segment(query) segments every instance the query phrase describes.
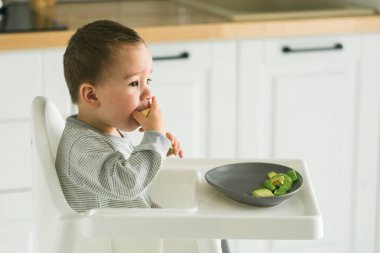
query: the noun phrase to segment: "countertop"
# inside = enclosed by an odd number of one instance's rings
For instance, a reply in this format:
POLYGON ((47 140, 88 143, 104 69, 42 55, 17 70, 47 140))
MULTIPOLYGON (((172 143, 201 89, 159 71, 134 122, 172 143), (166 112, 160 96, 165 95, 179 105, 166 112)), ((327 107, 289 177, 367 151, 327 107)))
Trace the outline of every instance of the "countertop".
POLYGON ((45 9, 40 11, 41 15, 46 15, 68 26, 68 30, 59 31, 13 33, 0 34, 0 50, 6 50, 40 48, 65 47, 69 39, 78 28, 87 23, 101 19, 108 19, 116 21, 135 29, 148 43, 158 42, 204 40, 240 39, 297 36, 343 34, 380 32, 380 15, 337 17, 302 19, 267 20, 257 21, 233 22, 219 16, 170 1, 127 1, 105 2, 73 3, 64 3, 58 4, 54 7, 45 9))

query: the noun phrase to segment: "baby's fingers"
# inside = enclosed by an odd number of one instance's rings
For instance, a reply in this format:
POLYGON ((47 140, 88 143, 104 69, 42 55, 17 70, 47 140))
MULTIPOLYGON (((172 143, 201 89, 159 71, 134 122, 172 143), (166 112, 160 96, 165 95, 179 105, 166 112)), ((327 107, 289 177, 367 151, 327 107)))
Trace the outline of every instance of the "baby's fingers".
POLYGON ((151 110, 158 110, 159 109, 156 97, 154 95, 151 100, 151 110))
POLYGON ((170 133, 168 131, 166 134, 166 137, 170 140, 171 144, 171 148, 170 148, 173 152, 174 154, 176 141, 175 137, 170 133))
POLYGON ((183 156, 183 152, 181 148, 180 143, 172 134, 167 132, 166 134, 167 138, 171 141, 171 147, 168 153, 168 155, 169 155, 173 154, 178 156, 182 158, 183 156))
POLYGON ((182 152, 183 154, 180 143, 177 139, 177 142, 175 144, 175 151, 176 155, 180 155, 178 156, 182 157, 182 152))
POLYGON ((170 141, 173 145, 174 137, 171 133, 167 132, 166 131, 166 136, 170 141))
POLYGON ((172 144, 173 148, 174 154, 180 157, 181 159, 183 156, 183 151, 181 147, 180 142, 178 140, 174 140, 176 141, 172 144))

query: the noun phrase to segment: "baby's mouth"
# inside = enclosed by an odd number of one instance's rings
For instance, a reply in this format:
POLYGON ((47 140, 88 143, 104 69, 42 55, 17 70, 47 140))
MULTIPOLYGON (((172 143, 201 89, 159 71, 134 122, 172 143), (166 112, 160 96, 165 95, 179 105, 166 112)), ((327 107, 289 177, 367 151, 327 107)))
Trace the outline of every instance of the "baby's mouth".
POLYGON ((150 104, 150 100, 147 100, 141 107, 137 109, 137 111, 141 111, 140 112, 145 110, 151 107, 150 104))
POLYGON ((145 106, 140 108, 139 108, 135 111, 137 111, 141 112, 146 110, 151 108, 149 106, 145 106))

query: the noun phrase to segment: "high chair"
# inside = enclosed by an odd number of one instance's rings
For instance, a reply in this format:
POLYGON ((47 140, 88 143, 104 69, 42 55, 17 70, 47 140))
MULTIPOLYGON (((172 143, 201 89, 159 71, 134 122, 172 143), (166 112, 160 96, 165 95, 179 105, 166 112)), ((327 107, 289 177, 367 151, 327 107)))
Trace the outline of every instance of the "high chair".
MULTIPOLYGON (((55 159, 58 145, 65 123, 59 111, 51 101, 43 97, 35 97, 32 107, 32 119, 33 137, 32 141, 33 157, 33 194, 35 205, 34 249, 33 253, 75 253, 75 248, 83 242, 89 241, 93 248, 89 250, 85 247, 79 249, 78 253, 94 252, 110 253, 117 249, 124 250, 123 245, 128 246, 139 240, 146 240, 146 247, 139 248, 138 252, 189 253, 221 253, 220 241, 215 238, 236 239, 283 240, 314 239, 323 237, 323 224, 322 217, 306 164, 301 160, 183 159, 168 159, 148 190, 157 204, 163 207, 159 209, 141 208, 99 208, 80 213, 74 212, 65 200, 55 169, 55 159), (227 198, 208 184, 204 177, 208 171, 218 166, 240 162, 265 162, 281 164, 296 169, 303 177, 303 187, 296 195, 278 206, 269 208, 259 208, 242 204, 227 198), (156 245, 156 248, 147 249, 148 245, 156 245), (292 226, 291 230, 277 228, 292 226), (181 248, 183 240, 187 243, 181 248), (188 241, 192 241, 189 247, 188 241)), ((125 252, 137 253, 136 249, 125 252)))
MULTIPOLYGON (((34 99, 32 105, 32 120, 33 180, 33 197, 35 205, 35 223, 32 243, 33 249, 33 253, 72 253, 80 240, 89 241, 88 235, 96 234, 97 238, 93 242, 100 252, 111 253, 115 247, 112 240, 114 236, 110 235, 107 229, 92 224, 91 220, 85 218, 89 216, 97 218, 91 213, 96 210, 84 213, 77 213, 69 206, 63 194, 55 168, 55 161, 58 145, 65 125, 65 121, 62 115, 53 102, 46 98, 39 96, 34 99)), ((200 240, 196 242, 197 248, 196 252, 220 252, 220 245, 214 240, 200 240)), ((111 210, 122 218, 129 214, 124 209, 111 210)), ((158 239, 156 253, 164 248, 158 239)), ((148 246, 145 252, 154 252, 148 246)), ((107 218, 102 217, 103 221, 107 225, 107 218)), ((114 216, 110 217, 114 225, 115 220, 114 216)), ((130 229, 132 235, 134 229, 132 226, 130 229)), ((128 244, 128 240, 120 244, 128 244)), ((89 252, 93 253, 95 249, 93 248, 89 252)), ((173 239, 170 244, 175 245, 173 239)), ((181 252, 179 248, 178 251, 170 251, 173 252, 181 252)), ((79 253, 84 253, 82 248, 79 253)), ((120 228, 115 228, 115 230, 120 230, 120 228)), ((119 237, 117 240, 124 239, 119 237)))

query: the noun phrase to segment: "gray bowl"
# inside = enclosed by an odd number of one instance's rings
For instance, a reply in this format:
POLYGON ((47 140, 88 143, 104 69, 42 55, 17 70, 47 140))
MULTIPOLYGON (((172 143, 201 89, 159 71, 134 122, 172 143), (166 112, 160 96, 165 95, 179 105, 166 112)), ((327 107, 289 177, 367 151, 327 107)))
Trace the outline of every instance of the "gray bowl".
POLYGON ((297 172, 296 172, 299 179, 295 182, 290 190, 285 195, 270 197, 255 197, 251 195, 252 191, 260 187, 261 183, 267 178, 267 172, 274 171, 278 173, 286 173, 293 168, 291 168, 277 164, 267 163, 238 163, 234 164, 230 164, 217 167, 208 171, 205 176, 207 182, 213 187, 229 198, 236 201, 253 206, 268 207, 275 206, 294 195, 298 191, 299 191, 303 183, 302 176, 297 172))

